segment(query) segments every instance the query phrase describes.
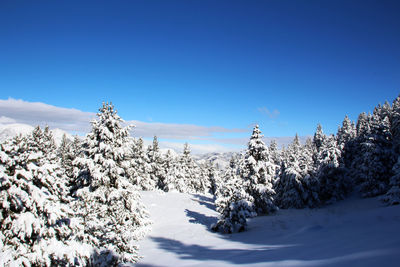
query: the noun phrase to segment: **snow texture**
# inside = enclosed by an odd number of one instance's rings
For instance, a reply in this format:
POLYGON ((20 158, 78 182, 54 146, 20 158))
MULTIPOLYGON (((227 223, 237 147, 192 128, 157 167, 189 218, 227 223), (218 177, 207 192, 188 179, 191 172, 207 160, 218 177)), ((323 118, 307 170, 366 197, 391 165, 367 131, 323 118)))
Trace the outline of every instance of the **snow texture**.
POLYGON ((248 221, 248 231, 229 235, 223 235, 210 231, 210 226, 217 221, 218 214, 214 209, 213 199, 211 195, 199 195, 175 193, 142 192, 142 199, 149 209, 154 224, 152 232, 139 243, 142 258, 135 266, 139 267, 152 266, 268 266, 358 266, 362 267, 377 266, 396 267, 400 259, 400 235, 397 234, 400 223, 400 206, 383 207, 378 198, 361 199, 357 198, 349 198, 321 209, 297 209, 280 210, 272 215, 253 218, 248 221))

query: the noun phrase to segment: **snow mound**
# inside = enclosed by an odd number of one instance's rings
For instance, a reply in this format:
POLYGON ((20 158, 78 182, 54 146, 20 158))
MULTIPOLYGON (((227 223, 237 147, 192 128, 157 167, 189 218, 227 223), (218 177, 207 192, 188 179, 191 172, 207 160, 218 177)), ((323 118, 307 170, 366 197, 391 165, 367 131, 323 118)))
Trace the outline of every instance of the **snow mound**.
POLYGON ((214 209, 213 199, 211 195, 197 195, 173 193, 142 192, 142 198, 150 212, 154 222, 153 229, 146 239, 140 242, 140 254, 144 257, 134 266, 364 266, 397 266, 400 259, 400 236, 397 231, 400 224, 400 206, 383 207, 378 198, 366 199, 358 199, 352 198, 321 209, 281 210, 274 215, 270 216, 259 217, 249 220, 249 228, 247 232, 229 235, 223 235, 209 231, 212 223, 216 222, 218 214, 214 209))

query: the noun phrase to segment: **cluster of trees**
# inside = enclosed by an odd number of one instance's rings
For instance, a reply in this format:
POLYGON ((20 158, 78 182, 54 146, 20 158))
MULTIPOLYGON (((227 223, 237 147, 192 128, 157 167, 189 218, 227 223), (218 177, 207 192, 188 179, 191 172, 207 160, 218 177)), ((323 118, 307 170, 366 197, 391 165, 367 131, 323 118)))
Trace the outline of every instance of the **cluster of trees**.
POLYGON ((138 190, 153 190, 174 191, 189 193, 203 193, 216 188, 217 173, 211 164, 199 165, 191 157, 189 146, 185 143, 183 154, 175 157, 170 151, 161 154, 156 136, 151 145, 145 148, 142 139, 134 139, 129 136, 130 126, 123 127, 124 122, 117 114, 112 104, 103 104, 97 115, 97 120, 92 121, 92 131, 82 140, 77 137, 71 143, 64 134, 60 147, 56 147, 52 134, 47 126, 43 131, 38 125, 29 136, 17 136, 0 144, 0 204, 2 208, 0 215, 0 266, 6 264, 49 266, 53 265, 108 266, 126 262, 135 262, 138 258, 136 242, 146 234, 151 224, 148 213, 140 200, 138 190))
POLYGON ((378 105, 371 114, 360 113, 356 125, 346 116, 336 135, 325 135, 320 124, 317 128, 313 138, 309 138, 302 146, 297 135, 289 146, 279 151, 275 142, 271 142, 268 148, 262 140, 262 135, 257 125, 254 129, 245 154, 238 158, 233 158, 229 167, 221 177, 220 185, 216 191, 216 206, 221 215, 218 221, 212 228, 216 231, 227 233, 246 230, 246 219, 253 216, 270 214, 280 208, 314 208, 343 199, 352 191, 360 192, 363 197, 381 196, 382 201, 389 205, 400 204, 400 95, 391 105, 387 102, 383 105, 378 105))
POLYGON ((124 127, 124 123, 111 104, 105 104, 99 109, 98 118, 92 122, 92 131, 82 140, 76 137, 72 143, 64 136, 61 145, 57 148, 48 126, 43 131, 39 126, 28 136, 17 136, 4 142, 0 146, 0 265, 37 266, 67 265, 90 266, 107 266, 137 261, 138 257, 136 242, 148 232, 151 225, 149 215, 140 199, 139 190, 155 190, 197 193, 211 192, 216 195, 216 206, 221 215, 213 230, 228 233, 245 230, 247 218, 272 213, 281 208, 294 208, 317 207, 340 200, 355 189, 365 197, 382 195, 382 200, 389 205, 400 203, 400 96, 391 104, 378 105, 372 114, 361 113, 355 125, 347 116, 336 135, 325 136, 319 124, 313 138, 301 144, 297 135, 288 147, 278 151, 276 142, 265 146, 259 126, 255 127, 245 153, 233 157, 228 168, 219 172, 210 164, 197 164, 191 156, 189 148, 185 143, 183 154, 176 156, 170 152, 161 154, 156 136, 151 145, 145 148, 142 140, 129 137, 130 126, 124 127))

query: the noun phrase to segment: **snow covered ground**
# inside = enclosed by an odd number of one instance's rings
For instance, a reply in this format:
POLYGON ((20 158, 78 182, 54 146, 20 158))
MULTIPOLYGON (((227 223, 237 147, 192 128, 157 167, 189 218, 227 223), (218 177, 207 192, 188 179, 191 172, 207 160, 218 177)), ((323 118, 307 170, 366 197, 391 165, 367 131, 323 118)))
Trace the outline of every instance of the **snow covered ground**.
POLYGON ((321 209, 287 210, 280 210, 276 215, 255 218, 249 221, 249 231, 230 235, 221 235, 210 231, 210 225, 217 221, 217 213, 214 209, 213 200, 210 195, 195 195, 176 193, 143 192, 142 197, 150 212, 154 223, 152 231, 145 239, 140 242, 140 255, 144 256, 135 266, 141 267, 150 266, 353 266, 399 266, 400 258, 400 206, 383 207, 377 198, 367 199, 352 198, 321 209))

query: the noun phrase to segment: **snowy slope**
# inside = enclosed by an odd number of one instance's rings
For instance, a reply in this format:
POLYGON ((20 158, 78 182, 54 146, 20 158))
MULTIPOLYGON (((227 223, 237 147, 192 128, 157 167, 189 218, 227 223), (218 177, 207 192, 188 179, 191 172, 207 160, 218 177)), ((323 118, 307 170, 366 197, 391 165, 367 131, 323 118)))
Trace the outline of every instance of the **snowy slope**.
POLYGON ((74 137, 70 134, 62 129, 56 128, 51 130, 54 140, 57 146, 61 146, 59 145, 61 144, 63 135, 65 134, 67 139, 68 140, 72 142, 74 139, 74 137))
POLYGON ((12 124, 8 124, 4 125, 0 124, 0 142, 6 140, 6 139, 20 134, 23 135, 27 135, 31 133, 33 131, 34 127, 31 126, 26 124, 21 124, 16 123, 12 124))
POLYGON ((161 194, 156 192, 143 192, 142 196, 149 209, 154 222, 153 229, 149 236, 140 242, 140 254, 144 257, 135 266, 294 266, 399 266, 400 258, 400 235, 398 231, 400 224, 400 206, 382 207, 377 198, 371 199, 349 199, 321 209, 289 210, 281 210, 276 215, 254 218, 249 223, 249 228, 247 232, 229 235, 221 235, 209 231, 210 225, 216 221, 217 214, 213 209, 213 201, 210 196, 193 195, 176 193, 161 194))
POLYGON ((230 161, 233 156, 236 156, 240 154, 236 152, 229 152, 221 153, 213 152, 215 153, 197 154, 193 155, 193 158, 200 164, 204 164, 208 162, 214 163, 213 164, 213 165, 222 170, 226 169, 229 165, 230 161))

